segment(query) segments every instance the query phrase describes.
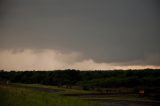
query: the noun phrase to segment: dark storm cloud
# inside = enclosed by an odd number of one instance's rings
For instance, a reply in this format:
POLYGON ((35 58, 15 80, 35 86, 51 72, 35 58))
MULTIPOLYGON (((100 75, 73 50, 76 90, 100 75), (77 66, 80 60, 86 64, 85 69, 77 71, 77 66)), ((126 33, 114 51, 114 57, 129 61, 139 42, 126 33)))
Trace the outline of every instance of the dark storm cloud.
POLYGON ((159 0, 11 0, 2 0, 1 11, 1 15, 2 17, 0 23, 4 23, 0 25, 1 29, 0 35, 0 49, 23 49, 27 48, 40 49, 56 49, 64 51, 75 51, 82 52, 86 58, 91 58, 98 62, 105 62, 129 64, 156 65, 160 65, 160 19, 159 21, 160 15, 160 4, 159 0))

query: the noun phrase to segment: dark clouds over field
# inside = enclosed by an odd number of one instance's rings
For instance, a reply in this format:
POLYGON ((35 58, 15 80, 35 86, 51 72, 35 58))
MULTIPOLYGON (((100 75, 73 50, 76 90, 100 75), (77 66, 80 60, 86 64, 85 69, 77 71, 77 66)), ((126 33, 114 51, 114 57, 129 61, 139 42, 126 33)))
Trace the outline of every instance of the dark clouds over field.
POLYGON ((78 66, 79 69, 89 66, 93 69, 110 69, 110 63, 113 69, 115 65, 119 67, 124 66, 133 66, 133 65, 146 67, 147 66, 159 67, 160 65, 160 4, 159 0, 1 0, 0 3, 0 58, 1 67, 5 69, 9 69, 13 68, 18 69, 32 69, 32 67, 35 69, 39 69, 38 66, 42 66, 40 69, 68 68, 70 67, 77 68, 77 65, 72 65, 74 64, 83 63, 87 61, 88 66, 78 66), (24 68, 12 63, 7 61, 13 61, 16 59, 20 59, 19 62, 24 63, 24 68), (49 66, 48 64, 44 66, 44 62, 40 63, 37 61, 52 61, 49 66), (33 60, 33 56, 38 56, 38 54, 43 54, 45 58, 39 57, 33 60), (26 63, 26 61, 30 56, 32 59, 28 60, 31 64, 26 63), (57 52, 62 55, 66 55, 66 59, 62 56, 57 55, 57 52), (62 61, 55 66, 54 61, 62 61), (47 55, 48 51, 53 52, 49 55, 47 55), (48 56, 53 56, 54 54, 54 58, 48 58, 48 56), (94 64, 89 63, 88 61, 93 62, 94 64), (7 66, 6 60, 9 64, 7 66), (15 68, 18 66, 20 68, 15 68))

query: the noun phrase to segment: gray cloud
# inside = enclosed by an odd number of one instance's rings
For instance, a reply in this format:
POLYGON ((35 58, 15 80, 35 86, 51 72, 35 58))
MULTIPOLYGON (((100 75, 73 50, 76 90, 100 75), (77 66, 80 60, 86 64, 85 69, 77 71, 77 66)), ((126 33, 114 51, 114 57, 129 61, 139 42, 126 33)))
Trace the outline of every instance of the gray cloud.
POLYGON ((12 1, 6 0, 2 0, 1 11, 1 15, 2 17, 0 23, 4 23, 0 25, 0 49, 4 50, 9 49, 49 49, 58 50, 62 52, 68 52, 76 51, 82 53, 86 59, 92 59, 96 62, 101 63, 116 63, 128 65, 132 64, 141 65, 160 65, 159 57, 160 51, 160 19, 160 4, 159 0, 119 0, 121 1, 113 0, 48 0, 16 0, 12 1))

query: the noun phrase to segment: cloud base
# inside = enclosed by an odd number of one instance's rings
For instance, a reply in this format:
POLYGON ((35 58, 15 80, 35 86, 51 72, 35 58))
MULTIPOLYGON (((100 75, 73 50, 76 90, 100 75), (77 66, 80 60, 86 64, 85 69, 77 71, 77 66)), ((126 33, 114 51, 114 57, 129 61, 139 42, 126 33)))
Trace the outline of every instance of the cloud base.
POLYGON ((45 49, 41 50, 31 49, 17 50, 11 49, 9 50, 0 50, 0 68, 6 70, 29 70, 55 70, 59 69, 61 70, 66 69, 70 69, 89 70, 105 70, 122 69, 126 70, 127 69, 142 69, 146 68, 159 69, 160 67, 160 66, 148 65, 133 65, 135 64, 129 65, 123 65, 116 63, 98 63, 94 61, 94 60, 90 58, 86 59, 83 57, 82 53, 74 52, 64 53, 60 51, 51 49, 45 49))

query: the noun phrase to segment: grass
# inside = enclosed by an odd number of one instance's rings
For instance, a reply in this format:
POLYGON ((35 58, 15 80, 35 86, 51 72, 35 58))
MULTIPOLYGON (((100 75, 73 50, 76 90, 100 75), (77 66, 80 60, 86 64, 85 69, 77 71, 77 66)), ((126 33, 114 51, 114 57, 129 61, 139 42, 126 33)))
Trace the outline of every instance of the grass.
POLYGON ((33 91, 30 89, 26 89, 21 87, 17 87, 9 86, 0 85, 0 106, 105 106, 100 104, 90 102, 88 101, 82 100, 78 98, 69 97, 65 97, 57 94, 42 92, 37 92, 33 91))
POLYGON ((81 93, 79 94, 86 93, 84 94, 91 93, 95 93, 95 91, 89 91, 80 89, 70 88, 61 87, 48 85, 34 84, 28 84, 14 83, 16 84, 12 84, 14 85, 22 87, 30 87, 43 88, 47 88, 55 90, 59 90, 61 92, 58 92, 63 94, 64 93, 81 93))
POLYGON ((86 91, 79 89, 74 89, 76 88, 70 89, 62 87, 53 86, 49 86, 37 84, 11 84, 9 85, 0 85, 0 106, 107 106, 104 104, 108 104, 109 103, 102 104, 103 102, 94 102, 92 101, 101 100, 109 100, 107 99, 114 100, 120 100, 133 101, 131 102, 137 101, 148 102, 146 101, 154 102, 154 101, 146 97, 141 97, 136 94, 120 95, 80 95, 75 97, 71 96, 65 96, 62 94, 82 94, 95 93, 95 91, 86 91), (39 91, 38 88, 45 88, 55 90, 59 92, 55 92, 51 93, 44 91, 46 90, 39 91))

